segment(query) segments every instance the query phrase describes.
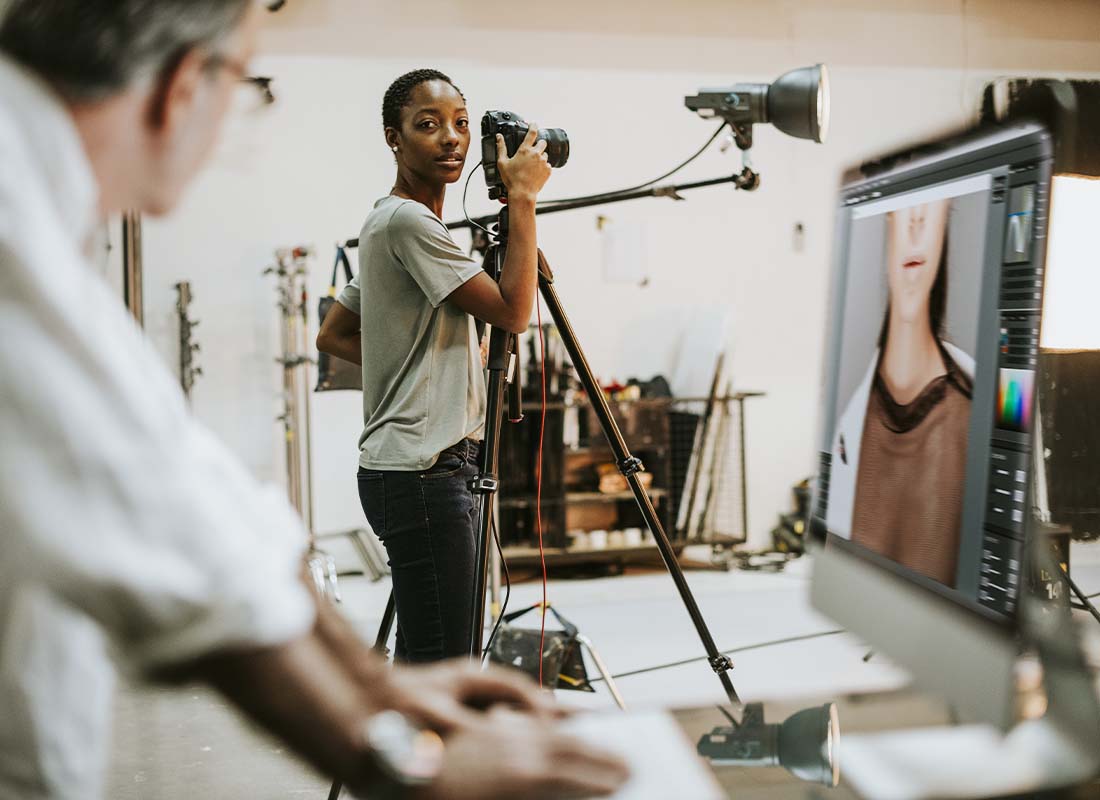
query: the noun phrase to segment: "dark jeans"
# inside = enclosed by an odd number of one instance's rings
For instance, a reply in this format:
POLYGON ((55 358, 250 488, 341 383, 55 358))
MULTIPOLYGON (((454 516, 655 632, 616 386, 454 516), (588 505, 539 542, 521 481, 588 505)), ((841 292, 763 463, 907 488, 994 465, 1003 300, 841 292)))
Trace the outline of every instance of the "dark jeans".
POLYGON ((368 522, 388 552, 397 616, 396 661, 427 662, 469 654, 471 631, 470 616, 475 576, 475 545, 478 505, 467 484, 477 474, 480 445, 472 440, 465 440, 443 451, 435 465, 424 472, 358 470, 359 495, 368 522))

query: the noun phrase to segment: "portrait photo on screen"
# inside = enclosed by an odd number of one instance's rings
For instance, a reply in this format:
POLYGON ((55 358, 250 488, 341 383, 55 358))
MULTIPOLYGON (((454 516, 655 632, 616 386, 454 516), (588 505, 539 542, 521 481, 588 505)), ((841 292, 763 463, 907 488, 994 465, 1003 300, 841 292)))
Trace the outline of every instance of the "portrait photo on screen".
POLYGON ((830 485, 826 521, 829 531, 878 553, 911 570, 953 588, 958 563, 981 288, 989 196, 988 188, 969 181, 958 181, 858 207, 852 210, 836 401, 837 415, 832 439, 830 485))

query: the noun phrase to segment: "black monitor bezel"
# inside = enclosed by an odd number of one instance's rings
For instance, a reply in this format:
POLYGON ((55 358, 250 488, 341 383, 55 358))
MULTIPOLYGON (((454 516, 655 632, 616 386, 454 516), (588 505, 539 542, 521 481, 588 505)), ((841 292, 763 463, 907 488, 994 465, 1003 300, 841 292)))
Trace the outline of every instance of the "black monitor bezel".
MULTIPOLYGON (((837 233, 844 236, 843 247, 834 251, 833 268, 838 271, 847 267, 842 261, 850 245, 846 226, 850 225, 852 209, 864 203, 914 191, 935 183, 942 183, 983 173, 1007 164, 1046 162, 1045 180, 1049 188, 1053 155, 1051 135, 1043 125, 1027 123, 1004 126, 987 126, 861 165, 845 173, 847 179, 840 188, 836 217, 837 233)), ((835 547, 927 591, 936 597, 972 612, 999 628, 1016 629, 1019 619, 1019 603, 1011 614, 991 609, 959 591, 898 564, 889 558, 828 530, 815 498, 811 504, 812 524, 825 531, 825 547, 835 547)), ((826 344, 826 365, 836 369, 842 344, 835 319, 830 321, 829 337, 826 344)), ((824 389, 829 400, 824 409, 832 408, 835 417, 836 375, 827 375, 824 389)), ((830 437, 836 421, 826 419, 823 428, 830 435, 821 437, 822 447, 830 437)), ((846 276, 833 273, 834 290, 846 276)), ((819 457, 831 457, 831 449, 818 452, 819 457)), ((1024 531, 1025 548, 1031 538, 1031 531, 1024 531)), ((834 297, 830 306, 835 309, 839 299, 834 297)), ((1035 255, 1038 260, 1046 259, 1044 253, 1035 255)))

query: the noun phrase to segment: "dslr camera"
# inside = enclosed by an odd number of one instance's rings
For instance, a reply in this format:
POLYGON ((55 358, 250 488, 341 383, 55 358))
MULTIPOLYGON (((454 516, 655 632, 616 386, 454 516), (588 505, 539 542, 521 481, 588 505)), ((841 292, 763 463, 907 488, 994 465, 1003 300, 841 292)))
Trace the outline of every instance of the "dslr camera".
MULTIPOLYGON (((482 163, 490 199, 506 198, 506 189, 500 177, 497 160, 497 147, 495 137, 497 133, 503 134, 508 156, 513 157, 528 133, 529 126, 519 115, 506 111, 487 111, 481 120, 482 146, 482 163)), ((546 142, 546 152, 550 166, 556 168, 563 166, 569 158, 569 141, 566 132, 559 128, 544 128, 539 130, 537 140, 546 142)))

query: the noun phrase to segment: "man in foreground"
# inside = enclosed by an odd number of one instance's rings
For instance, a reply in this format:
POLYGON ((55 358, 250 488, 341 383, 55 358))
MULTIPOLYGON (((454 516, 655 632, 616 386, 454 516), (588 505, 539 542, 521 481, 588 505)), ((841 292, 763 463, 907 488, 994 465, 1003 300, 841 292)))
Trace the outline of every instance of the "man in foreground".
POLYGON ((177 385, 88 261, 90 235, 101 216, 131 208, 158 215, 172 209, 216 142, 223 117, 251 59, 261 7, 246 0, 0 0, 0 798, 97 798, 102 791, 115 665, 158 680, 205 680, 327 774, 368 796, 435 798, 551 797, 608 794, 626 778, 620 762, 556 732, 547 702, 527 682, 466 664, 391 671, 365 647, 336 613, 312 597, 299 578, 305 533, 283 498, 258 486, 221 444, 189 417, 177 385))

